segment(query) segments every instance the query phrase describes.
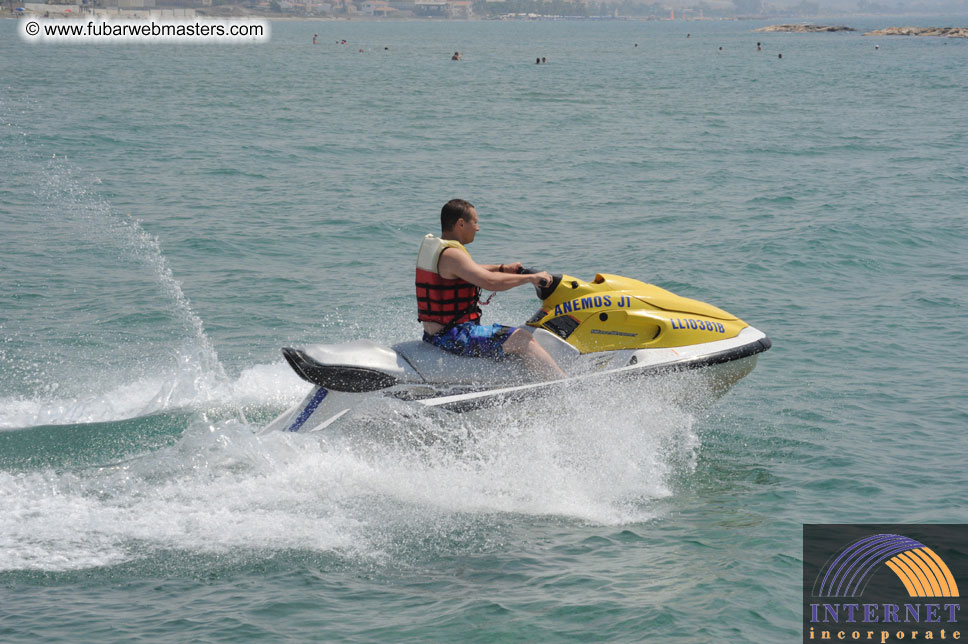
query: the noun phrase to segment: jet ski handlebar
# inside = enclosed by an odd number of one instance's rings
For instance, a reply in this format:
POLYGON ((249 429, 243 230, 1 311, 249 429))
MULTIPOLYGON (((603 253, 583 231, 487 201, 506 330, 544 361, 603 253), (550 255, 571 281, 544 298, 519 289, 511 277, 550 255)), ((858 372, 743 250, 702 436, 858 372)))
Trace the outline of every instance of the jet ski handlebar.
MULTIPOLYGON (((550 285, 546 280, 542 280, 539 284, 535 285, 536 294, 539 299, 544 300, 552 294, 561 282, 562 276, 558 274, 552 274, 552 279, 550 285)), ((535 274, 542 271, 529 267, 522 267, 516 272, 519 274, 535 274)))

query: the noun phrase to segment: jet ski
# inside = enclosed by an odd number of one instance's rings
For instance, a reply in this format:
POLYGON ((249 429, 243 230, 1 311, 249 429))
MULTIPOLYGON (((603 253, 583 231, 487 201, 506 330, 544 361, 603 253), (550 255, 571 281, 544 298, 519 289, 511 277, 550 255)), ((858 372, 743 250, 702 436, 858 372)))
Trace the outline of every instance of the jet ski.
POLYGON ((283 356, 295 372, 314 387, 304 400, 272 421, 264 431, 310 432, 323 430, 373 395, 390 397, 425 407, 461 412, 510 403, 608 378, 629 379, 698 369, 709 375, 709 390, 719 396, 754 368, 758 355, 771 347, 771 340, 762 332, 716 306, 681 296, 642 281, 611 274, 598 274, 589 282, 566 275, 553 275, 552 282, 535 287, 541 306, 523 326, 554 359, 568 377, 553 381, 537 381, 521 360, 511 357, 501 360, 455 356, 419 339, 387 346, 368 340, 282 349, 283 356))

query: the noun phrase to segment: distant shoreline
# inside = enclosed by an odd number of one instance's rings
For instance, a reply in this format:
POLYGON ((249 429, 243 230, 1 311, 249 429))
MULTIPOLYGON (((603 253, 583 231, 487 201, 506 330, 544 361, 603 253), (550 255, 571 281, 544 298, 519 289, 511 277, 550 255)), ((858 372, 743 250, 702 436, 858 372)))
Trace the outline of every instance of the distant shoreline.
MULTIPOLYGON (((516 18, 512 19, 476 17, 469 18, 391 17, 360 15, 340 16, 306 15, 290 15, 266 12, 248 11, 244 13, 224 12, 201 13, 208 8, 200 8, 191 19, 204 19, 227 20, 255 18, 281 22, 379 22, 394 23, 417 22, 449 23, 472 22, 534 22, 538 21, 551 22, 555 21, 566 22, 688 22, 683 20, 653 19, 634 16, 628 17, 562 17, 516 18)), ((35 12, 9 12, 5 8, 0 11, 0 19, 20 20, 28 16, 36 18, 39 14, 35 12)), ((90 18, 93 14, 85 12, 68 14, 60 13, 48 17, 52 19, 67 19, 90 18)), ((732 18, 705 18, 702 22, 730 22, 739 20, 732 18)), ((129 19, 128 17, 111 14, 98 14, 93 15, 113 19, 129 19)), ((151 11, 148 9, 130 9, 131 13, 151 11)), ((144 19, 144 16, 131 16, 130 19, 144 19)))
MULTIPOLYGON (((679 23, 726 22, 745 22, 753 19, 733 17, 715 17, 678 19, 632 16, 607 17, 593 16, 545 16, 512 18, 488 17, 453 18, 405 16, 396 17, 372 16, 363 14, 341 15, 291 15, 253 10, 234 5, 223 5, 219 7, 199 7, 193 17, 182 19, 219 19, 226 20, 254 18, 282 22, 390 22, 394 23, 417 22, 482 22, 573 21, 602 22, 606 21, 627 22, 672 22, 679 23)), ((927 36, 961 38, 968 38, 968 27, 898 27, 894 26, 863 33, 864 36, 927 36)), ((753 33, 849 33, 859 31, 852 27, 841 25, 822 25, 807 23, 784 23, 753 29, 753 33)), ((28 16, 37 17, 41 14, 35 11, 14 12, 3 6, 0 10, 0 19, 20 20, 28 16)), ((66 14, 59 12, 50 19, 74 19, 89 18, 93 15, 87 12, 66 14)), ((94 13, 94 16, 112 19, 145 19, 145 15, 119 16, 115 14, 94 13)), ((150 9, 129 9, 133 14, 153 11, 150 9)), ((64 5, 50 5, 56 13, 56 8, 64 5)), ((863 14, 863 18, 871 18, 869 14, 863 14)))

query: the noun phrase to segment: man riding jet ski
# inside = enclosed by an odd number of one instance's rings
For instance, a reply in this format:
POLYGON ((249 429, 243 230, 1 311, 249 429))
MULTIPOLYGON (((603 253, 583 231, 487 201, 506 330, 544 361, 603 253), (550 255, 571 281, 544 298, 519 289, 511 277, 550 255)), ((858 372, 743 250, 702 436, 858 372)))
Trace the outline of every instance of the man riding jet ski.
POLYGON ((418 253, 416 279, 418 318, 424 326, 423 341, 402 342, 390 348, 365 339, 341 344, 282 349, 285 358, 299 376, 315 386, 303 401, 274 420, 264 431, 319 431, 365 401, 372 392, 426 406, 462 412, 530 397, 604 377, 629 377, 708 367, 710 391, 721 394, 754 368, 757 355, 772 346, 765 334, 726 312, 699 301, 684 298, 650 284, 616 275, 597 274, 592 282, 523 269, 520 263, 484 266, 473 262, 466 248, 479 229, 476 209, 466 201, 452 200, 441 209, 442 237, 426 236, 418 253), (522 328, 480 324, 480 289, 505 290, 527 283, 533 284, 543 305, 522 328), (502 359, 505 355, 520 356, 520 360, 502 359))
POLYGON ((482 288, 492 291, 501 291, 529 283, 539 286, 550 284, 552 276, 545 272, 523 274, 521 263, 483 265, 475 263, 465 246, 473 241, 480 228, 476 208, 466 200, 454 199, 445 204, 441 211, 441 238, 428 234, 424 239, 418 252, 416 276, 416 291, 418 319, 424 326, 424 341, 459 356, 502 359, 506 353, 521 356, 537 376, 547 379, 564 378, 565 374, 528 331, 498 324, 481 325, 480 293, 482 288))

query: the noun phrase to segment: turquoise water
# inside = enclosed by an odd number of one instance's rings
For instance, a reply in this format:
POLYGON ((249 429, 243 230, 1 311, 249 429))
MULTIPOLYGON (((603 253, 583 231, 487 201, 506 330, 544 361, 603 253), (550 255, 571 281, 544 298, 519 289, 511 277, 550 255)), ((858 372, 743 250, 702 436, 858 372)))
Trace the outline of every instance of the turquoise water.
MULTIPOLYGON (((257 46, 28 46, 5 20, 0 27, 0 406, 0 640, 7 642, 555 641, 784 642, 800 638, 801 524, 831 522, 966 522, 964 429, 968 420, 964 327, 968 286, 968 42, 836 34, 753 34, 759 23, 275 22, 270 43, 257 46), (257 435, 259 429, 308 390, 280 359, 280 346, 371 337, 385 343, 414 338, 412 266, 419 237, 435 230, 439 206, 456 195, 476 203, 483 228, 471 250, 480 261, 515 261, 585 277, 601 271, 637 277, 724 308, 770 334, 775 346, 726 397, 697 408, 680 402, 697 384, 687 376, 636 386, 574 391, 566 398, 461 416, 376 404, 324 436, 257 435)), ((529 317, 537 301, 522 289, 497 295, 484 317, 513 324, 529 317)), ((849 21, 862 29, 900 24, 897 19, 849 21)), ((902 23, 965 24, 958 17, 902 23)))

